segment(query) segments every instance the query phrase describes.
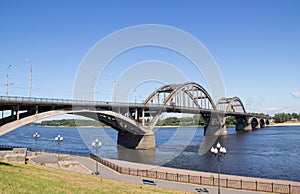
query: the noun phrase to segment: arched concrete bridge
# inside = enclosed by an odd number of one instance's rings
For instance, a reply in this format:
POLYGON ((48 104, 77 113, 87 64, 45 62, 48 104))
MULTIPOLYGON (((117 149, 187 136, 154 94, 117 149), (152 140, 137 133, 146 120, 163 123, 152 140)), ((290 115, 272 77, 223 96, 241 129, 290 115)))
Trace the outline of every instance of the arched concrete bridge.
POLYGON ((232 97, 234 98, 221 98, 217 103, 217 109, 225 112, 227 117, 228 116, 232 116, 236 117, 237 121, 236 130, 239 131, 246 131, 250 130, 263 128, 270 124, 268 118, 263 117, 255 115, 247 114, 247 113, 243 104, 240 98, 236 97, 232 97))
POLYGON ((265 127, 268 123, 268 119, 263 117, 250 114, 246 112, 243 103, 238 97, 230 98, 222 98, 215 104, 209 94, 203 87, 196 83, 190 82, 191 83, 175 84, 166 85, 156 90, 142 103, 121 103, 96 101, 74 100, 51 99, 43 98, 9 97, 0 97, 0 111, 2 111, 2 116, 0 120, 0 136, 29 123, 52 116, 64 114, 74 114, 96 119, 110 126, 119 132, 118 139, 118 144, 128 148, 139 149, 149 149, 155 147, 155 141, 153 129, 157 122, 160 115, 165 112, 182 113, 201 114, 206 123, 204 135, 226 134, 225 120, 226 116, 233 116, 237 118, 237 123, 236 130, 250 130, 265 127), (11 115, 4 117, 3 111, 11 111, 11 115))

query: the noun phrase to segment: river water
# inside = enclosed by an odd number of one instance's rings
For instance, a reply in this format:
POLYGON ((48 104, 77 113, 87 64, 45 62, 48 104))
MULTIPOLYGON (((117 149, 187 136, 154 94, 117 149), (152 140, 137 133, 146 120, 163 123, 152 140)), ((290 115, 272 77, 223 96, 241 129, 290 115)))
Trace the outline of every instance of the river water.
MULTIPOLYGON (((65 138, 61 144, 61 150, 69 151, 84 152, 88 153, 95 151, 91 148, 91 144, 96 137, 102 141, 102 146, 99 153, 101 157, 165 166, 193 170, 211 172, 217 172, 217 159, 209 153, 202 155, 198 155, 198 149, 203 137, 203 129, 183 128, 161 128, 155 130, 155 135, 157 148, 154 150, 145 150, 141 151, 125 149, 117 146, 117 133, 114 129, 108 128, 60 128, 48 127, 24 126, 0 137, 0 145, 21 146, 35 148, 35 141, 32 135, 37 131, 40 135, 38 142, 38 148, 47 149, 57 149, 57 144, 53 139, 59 134, 65 138)), ((227 174, 276 179, 300 181, 300 126, 291 126, 289 127, 269 127, 248 132, 237 132, 232 128, 228 128, 228 135, 219 138, 219 142, 228 149, 226 156, 221 159, 221 173, 227 174)))

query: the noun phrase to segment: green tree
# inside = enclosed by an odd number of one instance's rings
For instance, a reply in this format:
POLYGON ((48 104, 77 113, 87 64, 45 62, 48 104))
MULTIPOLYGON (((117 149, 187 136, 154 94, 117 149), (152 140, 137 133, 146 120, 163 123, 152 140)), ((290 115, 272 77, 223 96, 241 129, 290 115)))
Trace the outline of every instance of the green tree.
POLYGON ((226 119, 225 124, 228 125, 236 125, 237 122, 235 117, 231 116, 230 117, 226 117, 226 119))
POLYGON ((291 118, 298 119, 298 114, 296 113, 292 113, 291 118))
POLYGON ((200 114, 197 114, 193 116, 194 122, 195 125, 204 126, 205 124, 205 122, 203 118, 200 114))

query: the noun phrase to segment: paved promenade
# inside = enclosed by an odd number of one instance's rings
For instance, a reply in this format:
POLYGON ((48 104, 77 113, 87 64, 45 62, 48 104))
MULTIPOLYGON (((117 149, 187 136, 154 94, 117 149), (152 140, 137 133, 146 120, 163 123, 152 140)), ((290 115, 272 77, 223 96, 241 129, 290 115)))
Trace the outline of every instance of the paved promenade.
MULTIPOLYGON (((178 169, 166 167, 157 166, 138 163, 124 161, 111 159, 106 159, 106 160, 123 167, 132 168, 132 169, 137 168, 140 170, 148 170, 166 172, 176 174, 183 174, 195 176, 209 177, 213 177, 217 178, 218 174, 214 173, 206 172, 195 171, 182 169, 178 169)), ((287 185, 290 184, 300 186, 300 182, 296 182, 283 180, 277 180, 261 178, 246 177, 244 176, 230 175, 222 174, 220 178, 225 179, 234 180, 241 181, 239 180, 246 181, 256 182, 255 181, 266 183, 272 183, 283 184, 287 185)))
MULTIPOLYGON (((31 162, 39 164, 44 164, 50 167, 57 168, 74 171, 87 174, 91 174, 95 172, 96 166, 96 162, 88 157, 70 156, 65 156, 67 161, 71 164, 79 164, 77 165, 70 165, 70 167, 64 167, 57 165, 56 154, 46 153, 38 153, 38 155, 29 157, 31 162)), ((206 186, 175 182, 162 180, 149 179, 156 182, 157 187, 165 188, 173 190, 177 190, 185 192, 192 192, 197 193, 196 189, 207 189, 209 194, 213 194, 217 193, 217 187, 206 186)), ((147 178, 121 174, 101 164, 98 165, 101 177, 111 179, 127 182, 135 183, 139 184, 143 184, 142 180, 147 178)), ((151 169, 160 168, 160 170, 166 170, 169 172, 175 172, 182 173, 187 171, 183 170, 179 170, 170 168, 160 167, 154 166, 127 162, 116 160, 109 160, 123 167, 133 167, 143 169, 151 169)), ((221 188, 222 194, 253 194, 258 192, 247 191, 231 189, 221 188)), ((193 171, 188 171, 188 173, 198 173, 193 171)))

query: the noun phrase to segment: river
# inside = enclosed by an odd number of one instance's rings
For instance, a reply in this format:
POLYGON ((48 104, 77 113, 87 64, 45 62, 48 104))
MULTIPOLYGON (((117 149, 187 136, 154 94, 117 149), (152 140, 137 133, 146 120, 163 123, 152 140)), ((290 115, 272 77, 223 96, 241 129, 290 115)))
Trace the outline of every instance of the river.
MULTIPOLYGON (((36 131, 41 135, 38 141, 38 147, 44 149, 57 149, 57 144, 53 139, 59 134, 65 138, 61 144, 61 150, 83 152, 87 153, 92 152, 91 144, 96 137, 102 141, 102 146, 99 153, 101 157, 144 163, 200 171, 213 172, 217 172, 217 159, 209 153, 202 155, 198 154, 199 145, 203 137, 203 129, 183 128, 161 128, 155 130, 155 135, 157 147, 155 150, 130 150, 118 147, 116 143, 117 139, 117 133, 114 129, 108 128, 62 128, 48 127, 24 126, 0 137, 0 145, 21 146, 35 148, 35 143, 33 135, 36 131)), ((227 155, 221 159, 221 173, 228 174, 275 179, 290 180, 300 182, 300 126, 290 126, 288 127, 269 127, 248 132, 237 132, 232 128, 228 128, 228 135, 219 138, 220 143, 227 148, 227 155)))

